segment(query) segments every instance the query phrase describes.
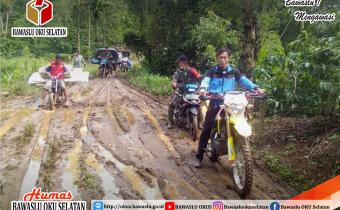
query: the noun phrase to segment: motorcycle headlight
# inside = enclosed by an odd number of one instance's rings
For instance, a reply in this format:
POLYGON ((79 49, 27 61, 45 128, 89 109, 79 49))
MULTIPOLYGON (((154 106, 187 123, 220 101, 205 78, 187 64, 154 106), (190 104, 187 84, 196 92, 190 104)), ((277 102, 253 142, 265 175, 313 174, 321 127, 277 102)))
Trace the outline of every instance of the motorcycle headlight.
POLYGON ((246 108, 242 105, 233 105, 235 106, 231 106, 230 109, 233 115, 242 115, 244 113, 245 109, 246 108))
POLYGON ((197 100, 193 100, 191 101, 193 104, 197 104, 199 102, 197 100))

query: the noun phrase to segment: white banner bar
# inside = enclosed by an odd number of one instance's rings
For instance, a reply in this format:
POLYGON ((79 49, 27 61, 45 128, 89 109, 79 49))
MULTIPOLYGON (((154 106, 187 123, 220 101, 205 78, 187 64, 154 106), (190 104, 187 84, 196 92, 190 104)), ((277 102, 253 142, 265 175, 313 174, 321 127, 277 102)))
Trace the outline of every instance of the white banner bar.
POLYGON ((150 209, 155 210, 159 209, 166 210, 192 210, 196 209, 201 210, 234 210, 238 209, 255 210, 288 210, 292 209, 305 210, 330 210, 340 206, 340 202, 335 202, 331 200, 276 200, 278 201, 270 200, 176 200, 172 201, 156 200, 91 200, 91 210, 115 210, 150 209))
POLYGON ((11 36, 14 37, 59 37, 67 37, 68 35, 68 29, 65 27, 12 27, 11 30, 11 36))

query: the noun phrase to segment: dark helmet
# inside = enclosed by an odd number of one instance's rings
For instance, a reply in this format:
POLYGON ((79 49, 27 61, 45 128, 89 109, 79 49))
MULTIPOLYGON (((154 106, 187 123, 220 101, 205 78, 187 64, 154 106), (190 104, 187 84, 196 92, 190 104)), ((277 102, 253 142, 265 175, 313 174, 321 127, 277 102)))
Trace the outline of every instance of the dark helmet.
POLYGON ((62 58, 61 54, 59 53, 57 53, 55 58, 61 60, 62 58))
POLYGON ((181 62, 188 62, 189 59, 188 58, 186 55, 182 55, 178 57, 177 61, 178 63, 181 62))

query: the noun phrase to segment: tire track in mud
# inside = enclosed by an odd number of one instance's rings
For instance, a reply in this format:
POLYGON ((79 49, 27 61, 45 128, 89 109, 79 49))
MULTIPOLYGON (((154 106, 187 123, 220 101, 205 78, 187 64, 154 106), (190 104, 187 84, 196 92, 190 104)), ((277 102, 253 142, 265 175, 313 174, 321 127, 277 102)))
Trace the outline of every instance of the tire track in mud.
MULTIPOLYGON (((145 194, 152 198, 161 198, 154 194, 152 189, 147 187, 147 185, 142 182, 142 178, 138 176, 138 174, 134 172, 134 168, 131 166, 127 166, 111 155, 111 156, 108 160, 114 163, 115 163, 115 167, 123 173, 127 177, 128 177, 130 182, 133 183, 132 186, 135 190, 141 194, 148 192, 150 193, 145 194)), ((110 186, 105 184, 105 181, 110 180, 114 180, 114 177, 109 174, 103 166, 102 168, 97 160, 94 156, 87 156, 85 160, 85 164, 93 168, 102 180, 102 187, 104 191, 104 198, 109 198, 116 195, 118 199, 119 197, 115 194, 117 190, 115 185, 110 186), (97 163, 99 164, 92 164, 97 163)), ((88 125, 88 118, 90 114, 93 107, 91 106, 95 100, 94 104, 100 107, 102 106, 104 102, 100 96, 103 94, 109 83, 107 83, 102 89, 96 92, 96 98, 93 98, 89 103, 89 107, 85 108, 83 115, 83 123, 80 129, 80 133, 82 142, 91 142, 92 136, 88 132, 87 123, 88 125)), ((113 113, 112 110, 109 109, 111 104, 110 101, 110 91, 106 91, 106 103, 108 104, 106 108, 106 112, 113 113)), ((105 148, 101 146, 97 146, 104 152, 105 148)), ((118 117, 111 115, 111 120, 118 117)), ((92 146, 87 146, 87 148, 91 148, 93 151, 92 146)), ((110 154, 107 150, 106 156, 110 154)))
POLYGON ((172 143, 171 142, 169 137, 165 135, 156 118, 152 115, 150 110, 144 110, 145 113, 148 118, 152 123, 152 124, 156 130, 157 134, 157 135, 163 142, 167 147, 168 149, 176 159, 180 159, 180 155, 179 154, 175 149, 172 143))
POLYGON ((37 132, 40 126, 41 112, 34 112, 24 118, 9 130, 2 138, 0 142, 0 208, 3 207, 3 209, 9 209, 11 200, 18 199, 18 195, 22 184, 22 180, 26 172, 27 167, 33 151, 34 146, 38 138, 38 134, 37 132), (38 122, 35 128, 33 125, 34 122, 38 122))
MULTIPOLYGON (((40 168, 42 167, 41 164, 47 161, 43 159, 49 154, 46 154, 48 149, 47 141, 51 138, 54 139, 48 135, 49 130, 60 126, 50 124, 51 120, 53 121, 56 119, 52 119, 52 113, 47 111, 43 111, 43 118, 41 127, 35 143, 32 148, 33 153, 26 153, 31 155, 30 161, 26 165, 27 169, 21 181, 21 188, 19 185, 18 194, 20 194, 20 200, 25 191, 26 192, 31 191, 33 186, 35 186, 38 180, 41 185, 44 185, 46 180, 40 180, 41 171, 45 170, 40 168)), ((28 108, 23 108, 12 114, 11 111, 1 112, 1 121, 4 121, 4 127, 0 128, 1 132, 1 136, 11 132, 11 128, 18 123, 24 118, 28 116, 32 113, 34 109, 28 108)), ((74 117, 74 112, 70 110, 66 110, 64 113, 65 123, 71 123, 74 117)), ((95 94, 101 93, 104 88, 101 86, 99 86, 98 91, 95 92, 95 94)), ((63 125, 63 122, 56 123, 63 125)), ((55 133, 59 132, 54 129, 55 133)), ((58 109, 57 113, 61 112, 58 109)), ((4 185, 1 185, 2 190, 4 185)), ((3 180, 0 182, 3 183, 3 180)))
MULTIPOLYGON (((88 137, 84 139, 92 150, 98 156, 107 163, 113 164, 114 168, 119 171, 120 175, 126 178, 127 185, 131 185, 133 191, 137 192, 137 196, 141 196, 148 199, 159 199, 163 197, 160 191, 158 186, 157 179, 150 174, 144 174, 144 176, 139 175, 140 169, 134 167, 133 164, 125 163, 118 159, 112 150, 110 151, 105 148, 100 141, 97 141, 95 137, 88 133, 88 137), (149 177, 147 178, 148 182, 145 181, 145 176, 149 177), (96 150, 93 149, 96 148, 96 150)), ((103 115, 103 112, 107 112, 109 119, 107 119, 105 125, 109 124, 112 127, 108 130, 114 130, 115 132, 111 138, 116 136, 120 138, 124 136, 124 133, 129 132, 129 126, 124 125, 120 117, 122 117, 120 108, 111 102, 111 90, 108 90, 105 98, 106 102, 106 108, 96 108, 95 112, 97 116, 103 115)), ((95 127, 99 127, 99 125, 95 123, 90 124, 90 126, 95 127)), ((132 122, 135 120, 130 117, 129 120, 125 119, 127 121, 132 122)), ((128 138, 122 138, 126 140, 128 138)))
POLYGON ((0 111, 0 122, 1 122, 6 119, 8 118, 9 115, 10 117, 13 111, 7 110, 5 111, 0 111))
MULTIPOLYGON (((128 134, 130 129, 129 128, 134 125, 135 121, 134 115, 124 108, 116 104, 116 102, 111 102, 111 93, 107 95, 107 106, 106 111, 109 116, 112 126, 111 130, 115 130, 118 137, 114 139, 125 145, 123 149, 131 150, 136 153, 142 151, 139 149, 134 147, 131 136, 128 134), (128 116, 123 119, 119 119, 124 116, 128 116), (129 142, 132 144, 125 144, 129 142), (110 107, 114 106, 114 108, 110 107), (123 126, 128 125, 129 126, 123 126)), ((132 183, 133 188, 141 194, 146 193, 141 188, 143 182, 140 178, 138 182, 131 182, 139 177, 135 174, 137 173, 132 173, 132 177, 136 177, 134 179, 130 178, 129 182, 132 183)), ((140 173, 145 170, 139 168, 131 169, 132 165, 137 165, 134 163, 124 163, 116 158, 116 154, 112 156, 117 159, 115 161, 120 161, 117 165, 122 169, 122 164, 128 165, 129 167, 126 166, 125 168, 130 168, 129 171, 137 171, 140 173)), ((94 122, 92 126, 100 130, 104 126, 98 123, 94 122)), ((154 178, 154 182, 157 189, 158 179, 154 178)), ((153 177, 150 173, 146 173, 146 176, 153 177)), ((128 173, 127 177, 131 177, 128 173)), ((117 94, 112 97, 117 97, 117 94)), ((96 138, 99 136, 95 134, 96 138)), ((151 192, 153 190, 146 190, 151 192)), ((98 116, 101 114, 97 114, 97 118, 98 116)), ((112 143, 110 146, 112 149, 112 143)), ((122 170, 126 172, 126 169, 122 170)), ((106 125, 110 123, 105 123, 106 125)), ((108 139, 104 137, 103 139, 108 139)), ((110 152, 114 154, 111 150, 110 152)), ((151 195, 146 195, 151 197, 151 195)), ((100 143, 103 144, 103 142, 100 143)), ((104 132, 107 133, 109 132, 104 132)), ((112 134, 111 137, 112 139, 112 134)), ((138 139, 138 134, 137 137, 138 139)))
POLYGON ((115 158, 111 151, 109 151, 103 146, 99 143, 93 138, 90 141, 89 137, 86 142, 91 149, 93 153, 99 156, 100 158, 108 163, 111 163, 122 175, 126 177, 133 190, 139 193, 140 196, 145 199, 162 199, 162 195, 159 189, 158 184, 156 178, 149 175, 145 175, 146 177, 141 176, 139 170, 132 165, 128 165, 115 158), (149 178, 147 183, 145 178, 149 178))
MULTIPOLYGON (((169 156, 175 158, 176 165, 172 166, 176 168, 168 170, 166 169, 159 175, 160 177, 165 174, 169 174, 170 170, 179 171, 184 171, 184 177, 187 176, 188 170, 184 170, 180 168, 186 167, 179 161, 180 156, 173 146, 171 142, 169 137, 164 134, 160 125, 155 117, 150 113, 152 112, 148 110, 146 101, 136 101, 136 99, 130 99, 133 98, 129 94, 125 89, 120 87, 117 81, 114 86, 121 92, 122 88, 126 94, 118 100, 121 100, 125 107, 132 108, 137 108, 137 110, 129 110, 135 115, 139 112, 144 118, 144 120, 147 120, 152 123, 146 126, 152 128, 153 126, 157 130, 154 132, 150 129, 144 132, 147 133, 155 133, 155 136, 152 138, 160 139, 166 147, 160 151, 164 154, 164 149, 166 149, 170 152, 169 156), (133 104, 129 103, 130 101, 134 101, 134 103, 138 104, 138 107, 134 107, 133 104), (179 168, 178 165, 183 165, 179 168), (144 103, 146 105, 141 105, 144 103)), ((179 176, 171 176, 176 178, 176 180, 165 180, 165 183, 169 183, 167 189, 174 189, 174 186, 170 184, 178 183, 182 183, 182 186, 177 186, 180 191, 185 191, 184 195, 190 195, 189 198, 195 198, 214 197, 218 197, 212 193, 205 187, 199 184, 198 191, 197 190, 191 186, 196 186, 199 182, 195 179, 194 183, 191 179, 190 181, 183 179, 179 176), (204 197, 199 191, 203 191, 204 197), (192 182, 194 184, 188 184, 192 182)), ((149 140, 142 140, 141 136, 145 135, 141 133, 139 137, 137 138, 141 140, 144 147, 149 140)), ((156 150, 155 146, 150 148, 142 148, 146 150, 150 150, 150 153, 158 153, 152 150, 156 150)), ((138 130, 145 129, 142 125, 137 127, 138 130)), ((159 160, 159 156, 157 160, 147 160, 148 163, 159 160)), ((169 160, 166 160, 163 166, 169 164, 169 160)), ((162 165, 158 165, 158 167, 162 168, 162 165)), ((163 184, 164 179, 160 179, 163 184)), ((115 95, 123 95, 122 93, 115 95)), ((138 98, 142 98, 135 94, 138 98)), ((138 122, 143 120, 137 120, 138 122)), ((189 177, 193 175, 191 174, 189 177)))
POLYGON ((17 111, 12 115, 4 122, 3 121, 3 125, 0 129, 0 138, 1 140, 3 136, 17 123, 30 114, 34 111, 34 109, 28 108, 22 108, 17 111))
MULTIPOLYGON (((186 163, 183 162, 177 150, 173 144, 170 137, 166 135, 165 135, 162 128, 160 124, 155 116, 151 114, 151 111, 147 108, 149 104, 146 99, 143 103, 147 106, 139 106, 136 108, 140 109, 151 123, 151 125, 150 126, 155 128, 158 136, 163 142, 167 147, 168 150, 175 154, 176 160, 176 164, 181 166, 175 170, 179 171, 183 170, 185 175, 183 177, 188 176, 186 177, 190 177, 190 180, 186 179, 185 183, 192 183, 192 184, 188 186, 197 186, 197 190, 198 189, 204 192, 206 198, 207 197, 211 198, 215 198, 218 196, 217 195, 209 190, 207 186, 202 185, 201 181, 199 181, 199 178, 194 174, 196 173, 186 166, 186 163)), ((165 112, 162 110, 152 109, 155 111, 157 110, 158 112, 163 113, 165 112)), ((137 96, 141 93, 135 93, 133 94, 137 96)), ((129 93, 128 92, 125 88, 123 88, 125 92, 129 93)))
MULTIPOLYGON (((27 165, 27 169, 24 177, 22 180, 22 184, 19 192, 20 196, 20 200, 25 191, 31 191, 33 186, 35 185, 37 181, 41 185, 46 185, 45 180, 42 180, 40 176, 43 175, 40 173, 46 169, 41 169, 41 165, 44 166, 46 156, 49 155, 47 151, 49 145, 46 145, 47 141, 51 138, 48 134, 49 130, 59 126, 50 125, 51 120, 54 121, 48 112, 49 111, 43 111, 44 115, 45 115, 42 121, 42 125, 41 127, 39 136, 36 141, 31 158, 27 165)), ((6 123, 5 127, 1 128, 1 131, 5 134, 16 124, 25 117, 30 114, 34 110, 29 108, 24 108, 26 109, 21 109, 17 112, 11 115, 9 112, 3 113, 1 115, 3 120, 5 116, 9 119, 4 122, 6 123)), ((74 112, 70 110, 66 110, 64 113, 65 123, 71 123, 74 117, 74 112)), ((95 93, 96 94, 101 92, 104 88, 100 85, 95 93)), ((57 110, 56 112, 60 114, 62 111, 57 110)), ((63 122, 59 122, 59 124, 63 125, 63 122)), ((56 183, 58 181, 52 180, 56 183)), ((54 132, 58 134, 58 131, 54 132)), ((74 183, 71 184, 74 185, 74 183)))
MULTIPOLYGON (((82 158, 84 152, 82 148, 83 146, 83 140, 87 135, 88 131, 87 127, 87 123, 93 104, 98 97, 103 94, 107 84, 103 85, 105 86, 100 86, 94 90, 93 94, 91 94, 83 99, 83 105, 86 100, 88 102, 86 108, 82 109, 81 122, 81 127, 76 129, 77 134, 74 135, 74 140, 73 145, 71 149, 67 155, 66 161, 66 165, 64 167, 62 171, 62 188, 66 190, 70 190, 72 192, 76 199, 81 200, 82 196, 79 187, 80 180, 82 175, 80 170, 85 168, 81 168, 80 161, 84 161, 80 158, 82 158)), ((84 197, 90 197, 87 193, 82 193, 87 195, 84 197)), ((66 115, 66 122, 68 121, 68 117, 66 115)), ((78 95, 75 96, 78 97, 78 95)))
POLYGON ((91 152, 87 154, 85 161, 85 163, 89 166, 94 169, 101 179, 102 181, 102 185, 104 193, 103 200, 108 199, 106 200, 113 199, 122 199, 119 194, 119 189, 115 184, 116 182, 114 176, 108 172, 108 171, 97 159, 94 153, 91 152))
POLYGON ((45 146, 48 139, 48 135, 50 123, 52 116, 55 112, 48 111, 44 111, 43 114, 42 124, 41 125, 39 135, 34 147, 32 155, 27 168, 25 176, 24 176, 20 190, 19 198, 21 199, 25 193, 30 192, 36 184, 37 180, 38 182, 40 168, 45 146))

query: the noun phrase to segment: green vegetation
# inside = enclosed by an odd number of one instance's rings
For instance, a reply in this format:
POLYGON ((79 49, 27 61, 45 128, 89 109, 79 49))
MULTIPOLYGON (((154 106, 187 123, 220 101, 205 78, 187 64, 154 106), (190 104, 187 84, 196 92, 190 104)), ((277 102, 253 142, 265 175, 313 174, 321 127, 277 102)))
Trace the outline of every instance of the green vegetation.
MULTIPOLYGON (((46 38, 13 38, 9 35, 11 27, 32 26, 26 19, 23 7, 27 2, 23 0, 7 0, 1 5, 0 50, 2 74, 1 81, 4 90, 11 88, 13 93, 25 93, 27 88, 23 83, 30 72, 29 64, 43 56, 49 58, 56 52, 63 53, 64 60, 68 62, 72 53, 79 47, 85 58, 89 59, 94 53, 94 49, 100 47, 127 47, 144 58, 142 62, 147 70, 130 72, 130 82, 143 89, 158 94, 168 94, 172 91, 166 86, 168 79, 150 76, 150 73, 165 76, 171 76, 176 66, 175 59, 184 52, 191 58, 192 64, 204 73, 208 68, 215 64, 215 49, 226 45, 233 50, 232 65, 240 67, 242 72, 268 91, 267 115, 310 116, 321 115, 330 116, 339 112, 340 48, 340 23, 338 5, 332 0, 322 0, 320 7, 313 7, 309 13, 336 13, 336 20, 332 22, 298 22, 294 20, 294 11, 300 8, 287 8, 281 0, 271 0, 219 1, 193 0, 173 1, 151 0, 147 1, 133 0, 79 0, 75 1, 61 0, 54 2, 55 17, 47 26, 63 26, 68 28, 69 33, 67 38, 50 39, 46 38), (20 56, 31 58, 25 62, 10 61, 13 57, 20 60, 20 56), (18 71, 16 63, 24 63, 24 73, 18 71), (136 74, 143 81, 138 81, 131 75, 136 74)), ((89 65, 88 69, 93 77, 97 72, 97 65, 89 65)))
POLYGON ((82 165, 80 168, 80 173, 81 175, 80 180, 76 180, 75 183, 77 185, 80 187, 84 187, 82 188, 93 190, 98 189, 97 187, 96 178, 94 174, 90 172, 89 171, 86 167, 87 166, 82 165))
POLYGON ((268 152, 265 155, 265 159, 266 163, 270 170, 278 174, 279 175, 287 182, 293 187, 299 191, 304 191, 314 186, 315 184, 309 181, 304 176, 300 175, 286 163, 286 164, 282 163, 279 157, 275 155, 268 152))
POLYGON ((51 191, 53 187, 53 179, 51 178, 54 174, 54 171, 56 167, 58 155, 59 154, 60 146, 61 144, 60 139, 51 139, 47 146, 48 146, 48 152, 47 156, 46 161, 42 163, 42 166, 43 170, 40 170, 40 175, 38 176, 42 177, 42 182, 40 185, 44 191, 51 191))
POLYGON ((171 87, 171 79, 168 77, 150 73, 150 72, 151 71, 144 67, 137 67, 139 66, 135 67, 130 71, 126 73, 118 73, 130 83, 140 89, 151 93, 157 95, 169 95, 173 93, 173 89, 171 87))
MULTIPOLYGON (((319 38, 304 29, 295 41, 289 43, 284 54, 279 44, 276 51, 273 50, 267 54, 256 70, 257 82, 267 89, 269 93, 268 108, 267 110, 269 114, 279 114, 284 113, 288 115, 304 114, 305 115, 330 115, 339 110, 340 74, 340 46, 340 34, 333 34, 319 38)), ((318 30, 316 26, 310 31, 318 30)), ((340 24, 340 19, 337 23, 340 24)))
POLYGON ((35 127, 33 123, 29 123, 25 125, 24 130, 22 134, 23 135, 21 135, 14 137, 14 139, 18 144, 22 146, 28 144, 30 141, 34 133, 35 129, 35 127))
POLYGON ((95 64, 87 64, 85 68, 85 71, 88 71, 90 74, 90 78, 97 77, 97 76, 99 65, 95 64))
POLYGON ((20 95, 30 93, 39 89, 34 86, 27 86, 27 82, 29 78, 32 73, 37 71, 41 67, 48 64, 48 58, 35 58, 30 55, 27 47, 23 51, 23 56, 16 58, 11 58, 9 59, 5 57, 0 57, 0 72, 1 78, 0 76, 1 91, 8 91, 12 95, 20 95))

